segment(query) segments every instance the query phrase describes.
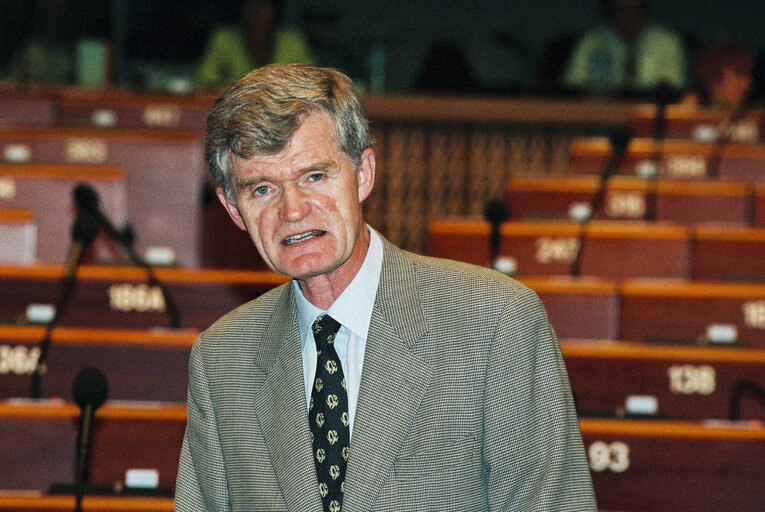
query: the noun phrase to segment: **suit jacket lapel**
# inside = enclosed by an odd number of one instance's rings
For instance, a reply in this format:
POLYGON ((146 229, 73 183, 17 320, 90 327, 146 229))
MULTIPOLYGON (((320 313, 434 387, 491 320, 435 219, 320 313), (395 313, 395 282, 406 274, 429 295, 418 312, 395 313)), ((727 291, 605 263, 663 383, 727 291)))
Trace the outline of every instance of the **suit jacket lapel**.
POLYGON ((432 370, 424 361, 410 351, 410 347, 427 332, 426 322, 420 305, 412 262, 398 249, 384 240, 384 258, 382 272, 367 342, 345 486, 343 512, 358 512, 370 510, 383 484, 387 478, 407 436, 423 395, 429 384, 432 370))
POLYGON ((272 464, 289 510, 300 512, 315 510, 322 511, 322 505, 318 492, 318 484, 315 473, 305 399, 299 329, 292 292, 292 286, 288 284, 278 303, 271 320, 266 328, 255 360, 257 371, 261 373, 258 380, 262 380, 263 384, 254 397, 253 404, 262 435, 268 448, 272 464))

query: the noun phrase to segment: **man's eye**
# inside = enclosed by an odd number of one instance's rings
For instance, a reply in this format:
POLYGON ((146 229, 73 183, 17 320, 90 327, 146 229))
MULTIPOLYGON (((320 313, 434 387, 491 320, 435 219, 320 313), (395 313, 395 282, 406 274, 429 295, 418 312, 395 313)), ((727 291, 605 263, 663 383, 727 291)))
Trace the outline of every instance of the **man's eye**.
POLYGON ((309 176, 309 180, 312 181, 319 181, 324 178, 324 174, 322 173, 314 173, 309 176))
POLYGON ((267 193, 269 189, 267 186, 263 185, 261 185, 254 189, 254 193, 257 195, 263 195, 267 193))

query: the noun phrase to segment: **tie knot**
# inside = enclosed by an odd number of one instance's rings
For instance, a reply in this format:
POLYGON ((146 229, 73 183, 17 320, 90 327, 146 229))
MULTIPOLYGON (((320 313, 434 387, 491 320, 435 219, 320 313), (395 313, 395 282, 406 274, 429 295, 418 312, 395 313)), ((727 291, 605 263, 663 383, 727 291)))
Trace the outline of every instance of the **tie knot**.
POLYGON ((333 318, 327 314, 323 314, 315 320, 312 327, 318 351, 323 346, 333 343, 336 335, 341 325, 333 318))

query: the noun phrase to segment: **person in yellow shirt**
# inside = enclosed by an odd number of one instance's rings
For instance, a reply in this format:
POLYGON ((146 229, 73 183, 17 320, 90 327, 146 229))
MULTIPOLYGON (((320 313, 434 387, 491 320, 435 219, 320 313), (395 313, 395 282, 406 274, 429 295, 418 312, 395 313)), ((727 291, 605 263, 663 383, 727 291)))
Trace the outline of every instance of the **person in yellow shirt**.
POLYGON ((581 90, 597 95, 625 92, 649 92, 664 83, 675 91, 685 89, 687 80, 685 49, 682 39, 673 31, 652 22, 649 17, 650 2, 646 0, 602 0, 610 23, 590 29, 577 41, 566 67, 563 78, 564 85, 569 88, 581 90))
POLYGON ((197 83, 200 88, 215 89, 227 86, 253 69, 271 63, 294 62, 308 64, 315 64, 315 60, 308 42, 302 33, 295 28, 280 25, 280 3, 273 0, 245 0, 242 4, 239 24, 224 26, 216 29, 210 38, 197 70, 197 83))

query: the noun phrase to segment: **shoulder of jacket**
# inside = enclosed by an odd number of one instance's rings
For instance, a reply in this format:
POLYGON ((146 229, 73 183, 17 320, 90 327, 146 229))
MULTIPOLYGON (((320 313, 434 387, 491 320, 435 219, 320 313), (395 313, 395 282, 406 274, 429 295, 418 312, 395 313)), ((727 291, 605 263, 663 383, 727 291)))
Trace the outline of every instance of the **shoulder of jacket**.
POLYGON ((200 338, 214 337, 220 334, 229 332, 233 328, 243 325, 250 325, 256 328, 261 324, 265 325, 265 323, 272 314, 277 304, 282 298, 283 294, 288 292, 288 287, 292 284, 288 281, 239 306, 223 316, 216 321, 201 334, 200 338))

